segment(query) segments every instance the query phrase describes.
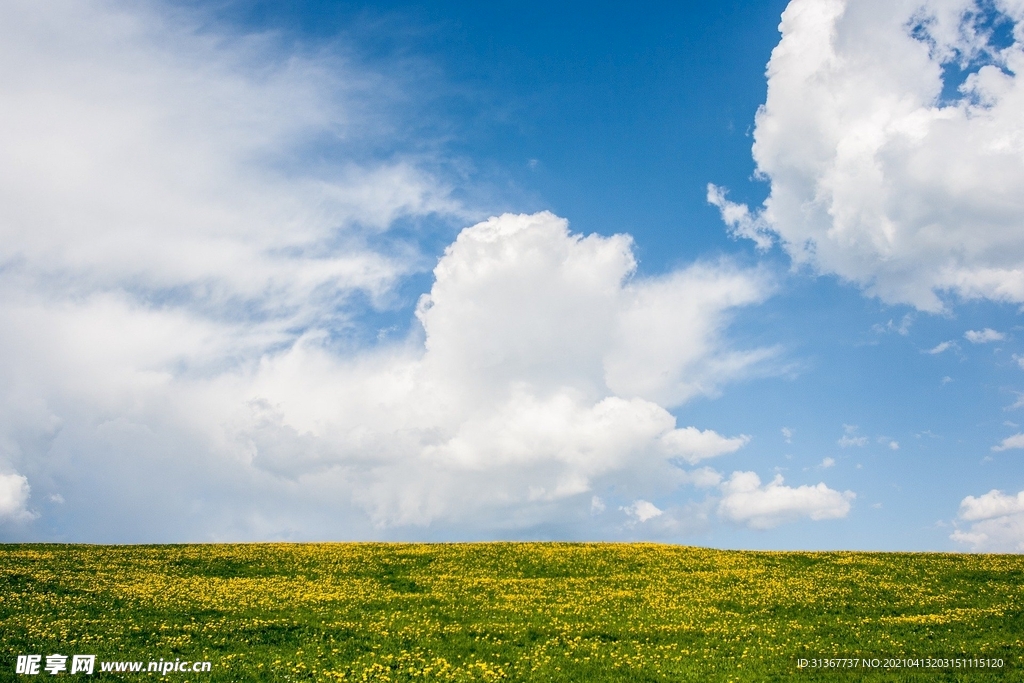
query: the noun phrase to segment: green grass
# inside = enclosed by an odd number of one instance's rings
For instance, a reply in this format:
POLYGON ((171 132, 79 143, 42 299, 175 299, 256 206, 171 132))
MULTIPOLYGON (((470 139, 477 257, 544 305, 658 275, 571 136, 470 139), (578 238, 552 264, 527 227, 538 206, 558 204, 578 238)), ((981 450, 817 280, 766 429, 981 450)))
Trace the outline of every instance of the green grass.
MULTIPOLYGON (((714 681, 833 680, 1024 681, 1024 557, 996 555, 738 552, 643 544, 262 544, 149 546, 0 545, 0 680, 45 680, 53 676, 15 676, 15 659, 18 654, 95 654, 100 661, 209 660, 211 673, 167 673, 166 680, 235 681, 714 681), (928 658, 1003 659, 1001 671, 912 669, 823 671, 797 668, 799 658, 928 658)), ((102 674, 74 676, 79 680, 157 680, 158 674, 102 674)))

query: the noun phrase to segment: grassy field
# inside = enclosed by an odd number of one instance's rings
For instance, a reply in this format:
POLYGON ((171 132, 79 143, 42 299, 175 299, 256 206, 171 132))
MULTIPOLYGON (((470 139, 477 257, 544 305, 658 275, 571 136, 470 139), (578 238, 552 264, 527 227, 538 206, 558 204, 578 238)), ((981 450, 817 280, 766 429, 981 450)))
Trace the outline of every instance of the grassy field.
POLYGON ((0 545, 0 680, 39 680, 53 678, 46 670, 33 677, 15 674, 17 655, 69 655, 96 654, 95 674, 60 674, 78 680, 158 680, 154 673, 101 673, 101 664, 114 661, 210 661, 210 673, 168 672, 164 679, 178 681, 539 681, 1024 680, 1024 556, 924 554, 733 552, 674 546, 625 544, 263 544, 249 545, 114 546, 0 545), (1003 660, 1003 669, 932 668, 882 668, 888 659, 926 659, 1003 660), (858 659, 858 668, 822 670, 812 666, 826 658, 858 659), (863 660, 878 659, 878 668, 865 668, 863 660))

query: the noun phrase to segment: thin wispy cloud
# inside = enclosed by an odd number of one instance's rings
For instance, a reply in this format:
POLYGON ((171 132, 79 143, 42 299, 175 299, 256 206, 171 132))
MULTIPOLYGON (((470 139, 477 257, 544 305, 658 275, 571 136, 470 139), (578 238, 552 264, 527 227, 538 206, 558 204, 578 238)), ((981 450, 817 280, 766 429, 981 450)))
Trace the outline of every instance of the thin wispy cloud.
POLYGON ((951 341, 944 341, 931 348, 922 352, 932 355, 937 355, 943 353, 948 350, 952 348, 957 348, 955 343, 951 341))
POLYGON ((908 313, 897 323, 890 319, 885 325, 877 324, 873 325, 873 330, 878 333, 896 333, 902 336, 908 336, 914 320, 913 314, 908 313))

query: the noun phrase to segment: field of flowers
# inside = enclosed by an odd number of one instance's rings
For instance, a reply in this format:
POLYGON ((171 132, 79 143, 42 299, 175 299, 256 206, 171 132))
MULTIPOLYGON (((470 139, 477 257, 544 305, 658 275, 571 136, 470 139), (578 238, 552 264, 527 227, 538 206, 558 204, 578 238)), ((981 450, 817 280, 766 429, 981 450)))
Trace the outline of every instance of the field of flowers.
MULTIPOLYGON (((738 552, 646 544, 305 544, 133 546, 0 545, 0 680, 39 680, 51 674, 19 675, 14 671, 18 654, 96 654, 98 661, 211 661, 210 673, 167 673, 164 679, 180 681, 550 681, 993 680, 1024 680, 1024 557, 991 555, 738 552), (1000 661, 1002 669, 978 669, 963 662, 1000 661), (922 669, 930 658, 949 666, 922 669)), ((155 673, 102 673, 98 665, 93 675, 61 673, 61 677, 85 680, 156 680, 155 673)))

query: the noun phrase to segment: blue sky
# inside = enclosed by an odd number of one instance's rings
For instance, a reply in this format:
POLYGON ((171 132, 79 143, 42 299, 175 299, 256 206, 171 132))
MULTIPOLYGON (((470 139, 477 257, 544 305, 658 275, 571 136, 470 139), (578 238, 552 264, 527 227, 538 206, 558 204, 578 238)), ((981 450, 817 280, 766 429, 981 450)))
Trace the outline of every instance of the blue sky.
POLYGON ((1024 550, 1024 348, 1019 311, 1024 299, 1024 98, 1024 7, 1018 2, 828 0, 653 4, 639 11, 612 4, 245 2, 14 2, 0 12, 5 60, 20 67, 0 80, 3 242, 0 258, 0 539, 82 541, 609 539, 773 549, 1024 550))

